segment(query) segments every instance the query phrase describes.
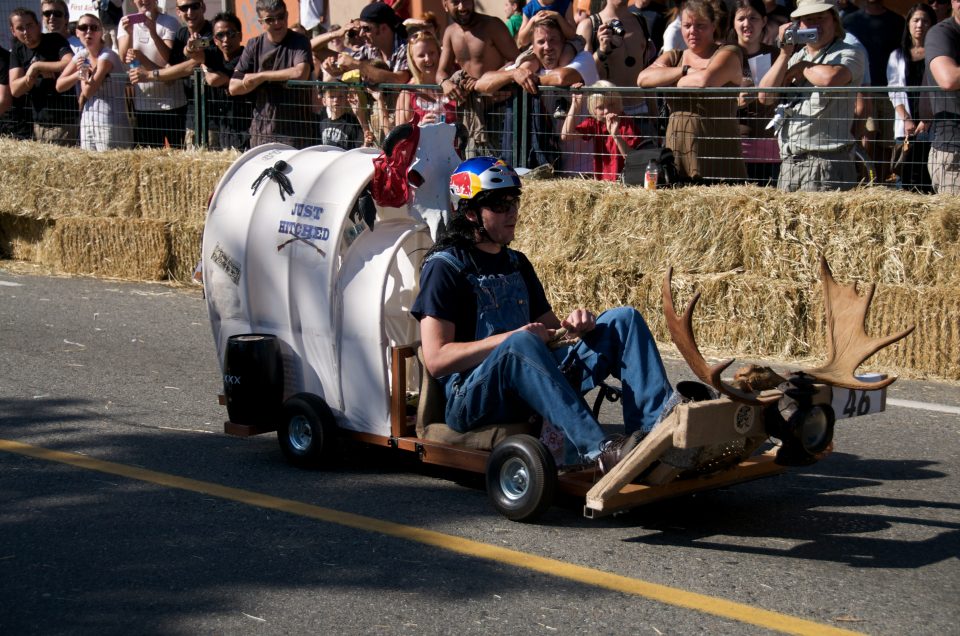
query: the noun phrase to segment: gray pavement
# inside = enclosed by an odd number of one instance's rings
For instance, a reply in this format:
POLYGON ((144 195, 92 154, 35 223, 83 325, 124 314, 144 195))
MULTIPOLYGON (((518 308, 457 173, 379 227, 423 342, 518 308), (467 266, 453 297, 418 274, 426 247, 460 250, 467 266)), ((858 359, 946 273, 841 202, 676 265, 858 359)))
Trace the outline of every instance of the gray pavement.
MULTIPOLYGON (((349 634, 768 633, 764 627, 717 616, 711 600, 728 601, 837 628, 880 634, 958 634, 960 585, 960 416, 892 406, 884 414, 839 422, 833 455, 818 464, 777 477, 648 506, 613 518, 586 521, 574 501, 554 507, 538 526, 510 523, 493 512, 475 478, 426 467, 383 450, 347 446, 332 469, 311 473, 286 466, 273 435, 241 440, 223 435, 220 379, 204 302, 196 288, 42 276, 0 268, 0 439, 60 451, 443 533, 558 561, 572 564, 705 595, 699 611, 410 541, 190 490, 0 450, 0 634, 279 634, 324 633, 349 634)), ((890 388, 892 398, 959 406, 960 390, 956 385, 901 380, 890 388)), ((667 360, 674 381, 690 375, 679 361, 667 360)))

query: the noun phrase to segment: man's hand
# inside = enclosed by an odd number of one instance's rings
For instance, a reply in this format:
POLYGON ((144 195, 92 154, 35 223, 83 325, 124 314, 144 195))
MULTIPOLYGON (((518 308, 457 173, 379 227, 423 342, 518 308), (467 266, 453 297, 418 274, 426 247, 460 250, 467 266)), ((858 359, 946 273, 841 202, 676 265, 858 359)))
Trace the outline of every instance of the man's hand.
POLYGON ((784 77, 784 85, 786 86, 799 84, 805 81, 804 71, 812 65, 810 62, 804 61, 794 65, 788 69, 784 77))
POLYGON ((341 74, 352 70, 356 70, 360 68, 360 62, 346 53, 340 53, 337 57, 336 65, 341 74))
POLYGON ((523 331, 531 333, 535 335, 545 343, 550 342, 554 336, 554 330, 548 328, 542 323, 536 322, 534 323, 530 323, 516 330, 517 331, 523 331))
POLYGON ((788 22, 781 25, 778 31, 777 42, 784 54, 788 56, 788 57, 794 53, 796 47, 792 44, 783 45, 783 41, 785 32, 792 27, 792 22, 788 22))
POLYGON ((579 337, 593 330, 596 325, 596 319, 593 313, 585 309, 576 309, 570 313, 568 317, 561 321, 561 325, 568 330, 568 337, 579 337))
POLYGON ((525 91, 534 95, 538 93, 539 81, 538 76, 524 66, 520 66, 513 70, 513 81, 521 87, 525 91))

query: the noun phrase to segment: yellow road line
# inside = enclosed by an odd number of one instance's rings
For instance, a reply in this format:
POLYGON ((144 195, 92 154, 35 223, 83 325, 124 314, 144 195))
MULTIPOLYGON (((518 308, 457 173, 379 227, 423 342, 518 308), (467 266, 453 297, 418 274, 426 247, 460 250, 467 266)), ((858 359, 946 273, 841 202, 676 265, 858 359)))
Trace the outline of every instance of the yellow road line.
POLYGON ((363 516, 244 490, 78 455, 29 445, 14 441, 0 439, 0 450, 192 492, 209 495, 267 509, 275 510, 369 532, 374 532, 439 548, 468 556, 497 562, 601 588, 654 600, 662 603, 786 633, 808 635, 857 634, 851 631, 739 603, 581 566, 429 530, 363 516))

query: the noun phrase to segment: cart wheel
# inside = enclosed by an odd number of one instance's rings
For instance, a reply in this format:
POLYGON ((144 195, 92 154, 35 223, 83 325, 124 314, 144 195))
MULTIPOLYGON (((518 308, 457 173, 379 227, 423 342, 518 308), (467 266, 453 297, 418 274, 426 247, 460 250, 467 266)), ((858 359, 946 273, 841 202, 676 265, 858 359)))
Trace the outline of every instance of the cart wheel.
POLYGON ((293 396, 284 402, 277 432, 279 444, 288 462, 300 468, 319 468, 326 464, 332 455, 332 448, 337 429, 332 412, 322 399, 309 393, 301 393, 293 396))
POLYGON ((538 439, 528 435, 512 435, 493 448, 486 467, 486 482, 488 494, 495 508, 506 518, 516 521, 533 521, 549 508, 553 501, 556 489, 557 477, 556 467, 552 455, 538 439))

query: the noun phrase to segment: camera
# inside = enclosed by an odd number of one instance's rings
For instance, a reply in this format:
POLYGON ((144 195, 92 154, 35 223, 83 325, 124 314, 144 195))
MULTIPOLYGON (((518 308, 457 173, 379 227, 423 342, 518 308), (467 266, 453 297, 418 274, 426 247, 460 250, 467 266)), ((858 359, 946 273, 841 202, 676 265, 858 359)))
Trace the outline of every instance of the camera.
POLYGON ((799 45, 816 42, 819 37, 819 28, 800 28, 797 23, 793 23, 789 28, 784 31, 783 38, 780 44, 781 47, 787 45, 799 45))
POLYGON ((358 29, 354 28, 353 29, 349 29, 346 33, 347 37, 352 40, 354 40, 358 38, 360 34, 358 29))
POLYGON ((192 41, 194 49, 202 49, 210 47, 213 45, 213 41, 211 37, 198 37, 192 41))
POLYGON ((621 38, 625 36, 625 28, 621 20, 617 19, 613 19, 607 23, 609 29, 612 36, 621 37, 621 38))

